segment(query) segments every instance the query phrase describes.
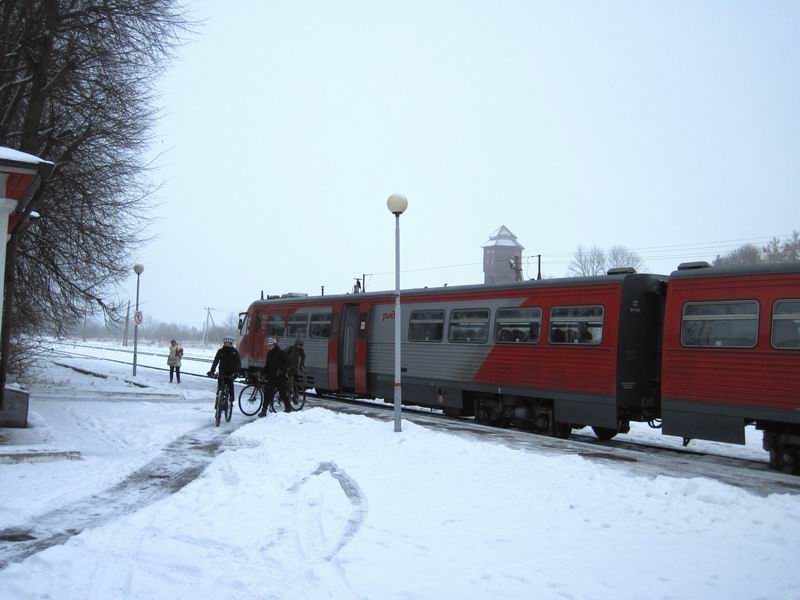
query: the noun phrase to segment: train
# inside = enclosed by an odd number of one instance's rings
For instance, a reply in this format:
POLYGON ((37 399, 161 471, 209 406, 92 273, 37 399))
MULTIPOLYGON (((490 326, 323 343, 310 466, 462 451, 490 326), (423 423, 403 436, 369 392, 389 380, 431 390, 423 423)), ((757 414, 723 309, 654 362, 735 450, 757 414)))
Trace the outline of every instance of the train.
MULTIPOLYGON (((680 264, 669 276, 637 272, 630 268, 611 269, 605 275, 401 290, 401 393, 404 404, 436 408, 451 416, 475 417, 476 422, 527 429, 537 433, 567 438, 574 429, 589 427, 603 441, 629 431, 631 422, 646 422, 670 436, 745 444, 745 426, 752 425, 763 432, 763 445, 773 469, 800 474, 800 263, 715 268, 704 262, 680 264)), ((238 347, 246 376, 254 378, 266 360, 265 337, 276 337, 284 348, 298 337, 304 338, 306 356, 305 385, 320 392, 391 401, 394 393, 395 291, 333 295, 284 294, 257 299, 240 315, 238 347)))

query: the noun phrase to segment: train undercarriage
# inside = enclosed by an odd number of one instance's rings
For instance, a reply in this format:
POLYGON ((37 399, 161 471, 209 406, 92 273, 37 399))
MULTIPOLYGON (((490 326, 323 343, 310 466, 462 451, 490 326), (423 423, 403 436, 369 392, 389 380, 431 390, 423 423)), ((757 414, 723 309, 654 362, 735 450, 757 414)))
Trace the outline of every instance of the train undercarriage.
POLYGON ((763 449, 769 452, 770 468, 792 474, 800 474, 800 428, 784 424, 765 422, 760 422, 756 424, 758 430, 763 430, 763 449))
MULTIPOLYGON (((475 394, 473 398, 465 395, 465 404, 472 402, 476 421, 483 424, 505 427, 510 426, 539 434, 552 436, 564 439, 568 437, 573 429, 581 429, 586 425, 580 424, 560 422, 556 420, 553 401, 549 399, 504 395, 495 395, 475 394)), ((600 427, 594 426, 592 428, 596 436, 602 440, 610 440, 619 433, 629 432, 629 423, 621 420, 617 428, 600 427)))

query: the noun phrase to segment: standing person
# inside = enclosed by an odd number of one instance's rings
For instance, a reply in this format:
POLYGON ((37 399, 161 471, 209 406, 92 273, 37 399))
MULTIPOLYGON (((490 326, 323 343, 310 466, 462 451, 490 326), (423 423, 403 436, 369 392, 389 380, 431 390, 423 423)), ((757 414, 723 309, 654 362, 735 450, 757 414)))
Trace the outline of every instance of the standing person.
POLYGON ((233 345, 234 340, 232 336, 225 336, 223 339, 223 345, 216 353, 211 369, 207 374, 210 377, 214 375, 217 365, 219 365, 219 384, 226 383, 230 392, 231 401, 233 401, 234 395, 234 387, 233 380, 239 373, 241 366, 241 358, 237 350, 233 345))
POLYGON ((170 368, 170 383, 173 383, 173 375, 175 375, 178 384, 180 384, 180 373, 181 361, 184 351, 174 338, 170 342, 168 360, 167 358, 167 363, 170 368))
POLYGON ((288 364, 288 374, 293 377, 296 383, 300 381, 301 374, 304 370, 305 362, 304 339, 298 335, 294 343, 286 352, 288 364))
POLYGON ((258 417, 265 417, 271 400, 276 390, 280 393, 280 397, 284 404, 285 412, 291 412, 292 408, 288 396, 286 386, 287 381, 286 376, 288 365, 286 355, 282 349, 277 345, 277 340, 272 337, 268 337, 265 342, 267 353, 266 361, 264 366, 261 371, 262 378, 265 382, 264 389, 264 402, 258 417))

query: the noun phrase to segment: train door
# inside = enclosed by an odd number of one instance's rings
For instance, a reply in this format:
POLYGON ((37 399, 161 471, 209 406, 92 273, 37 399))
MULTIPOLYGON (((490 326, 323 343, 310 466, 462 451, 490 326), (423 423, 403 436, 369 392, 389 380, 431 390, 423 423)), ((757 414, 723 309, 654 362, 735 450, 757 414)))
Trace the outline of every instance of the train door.
POLYGON ((359 308, 358 305, 345 305, 342 311, 339 353, 339 381, 341 388, 348 390, 354 390, 356 385, 356 345, 358 338, 359 308))
POLYGON ((251 348, 252 344, 248 336, 250 325, 250 318, 247 312, 239 313, 239 319, 238 323, 239 335, 238 345, 239 352, 242 357, 251 357, 251 348))

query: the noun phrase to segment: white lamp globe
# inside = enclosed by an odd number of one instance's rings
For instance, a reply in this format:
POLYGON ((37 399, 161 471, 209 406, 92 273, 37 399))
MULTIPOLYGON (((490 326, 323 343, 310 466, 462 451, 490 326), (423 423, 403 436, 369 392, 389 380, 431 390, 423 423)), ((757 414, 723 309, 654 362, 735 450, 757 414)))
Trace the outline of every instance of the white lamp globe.
POLYGON ((388 197, 387 203, 387 207, 393 214, 398 215, 402 214, 407 208, 408 204, 406 197, 400 194, 393 194, 388 197))

